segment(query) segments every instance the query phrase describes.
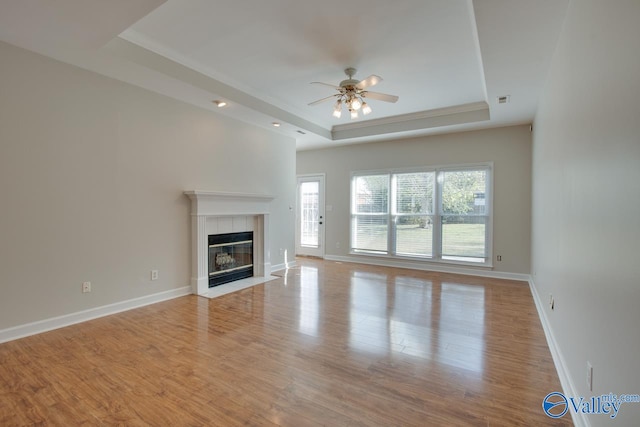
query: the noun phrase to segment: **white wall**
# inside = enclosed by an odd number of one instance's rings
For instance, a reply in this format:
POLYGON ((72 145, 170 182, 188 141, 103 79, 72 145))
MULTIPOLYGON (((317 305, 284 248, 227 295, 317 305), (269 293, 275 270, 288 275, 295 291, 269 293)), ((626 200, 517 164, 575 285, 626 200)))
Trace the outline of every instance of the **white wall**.
POLYGON ((276 265, 284 262, 279 248, 294 252, 293 213, 287 208, 295 203, 295 140, 224 117, 0 42, 0 329, 152 294, 190 285, 190 203, 183 190, 200 190, 276 194, 271 217, 271 262, 276 265), (93 291, 89 294, 81 294, 82 281, 92 281, 93 291), (150 279, 150 269, 158 269, 160 279, 151 283, 150 279))
MULTIPOLYGON (((544 304, 546 317, 557 342, 573 392, 583 397, 608 393, 640 393, 640 120, 640 2, 636 0, 581 0, 570 3, 564 28, 535 120, 533 146, 532 272, 536 290, 544 304), (593 364, 593 392, 586 387, 586 361, 593 364), (551 311, 547 303, 550 293, 555 297, 555 310, 551 311)), ((584 416, 594 426, 604 425, 631 426, 640 423, 640 404, 625 404, 614 422, 605 416, 584 416)))
POLYGON ((528 125, 517 126, 385 142, 372 143, 317 150, 302 151, 297 153, 297 174, 326 173, 326 204, 332 206, 333 210, 326 213, 325 229, 326 235, 326 254, 330 256, 349 256, 349 220, 350 175, 351 171, 490 162, 494 162, 494 255, 502 254, 502 262, 494 262, 494 271, 529 274, 530 270, 531 135, 528 125))

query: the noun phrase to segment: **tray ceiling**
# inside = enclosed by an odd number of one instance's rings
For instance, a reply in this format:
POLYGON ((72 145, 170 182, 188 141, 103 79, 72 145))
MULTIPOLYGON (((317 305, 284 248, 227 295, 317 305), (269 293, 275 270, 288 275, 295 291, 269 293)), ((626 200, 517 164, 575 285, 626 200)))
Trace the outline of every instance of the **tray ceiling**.
POLYGON ((383 0, 325 0, 321 2, 242 0, 122 0, 103 2, 96 0, 58 0, 54 6, 46 0, 0 4, 0 36, 1 40, 96 71, 295 138, 299 149, 532 122, 538 99, 562 25, 568 0, 405 0, 396 3, 383 0), (346 113, 338 120, 332 116, 332 102, 309 106, 310 102, 336 93, 331 87, 309 84, 314 81, 336 84, 345 79, 344 68, 357 67, 356 80, 375 73, 384 80, 370 90, 400 96, 396 104, 369 100, 373 113, 352 121, 346 113), (223 98, 229 105, 220 110, 210 101, 223 98), (509 94, 509 103, 499 104, 496 98, 509 94), (271 126, 274 121, 282 124, 277 130, 271 126))

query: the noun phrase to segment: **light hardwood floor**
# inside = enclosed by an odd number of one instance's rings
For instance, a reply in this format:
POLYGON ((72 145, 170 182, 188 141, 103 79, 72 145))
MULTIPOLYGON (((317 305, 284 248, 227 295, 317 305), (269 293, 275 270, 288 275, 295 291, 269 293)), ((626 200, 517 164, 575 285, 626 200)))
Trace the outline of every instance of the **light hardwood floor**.
POLYGON ((7 343, 0 345, 0 426, 35 425, 69 426, 84 425, 226 426, 247 425, 321 426, 511 426, 572 425, 568 414, 558 421, 547 417, 542 410, 542 399, 550 392, 561 389, 528 286, 520 282, 322 261, 300 258, 297 266, 275 281, 213 299, 188 296, 7 343))

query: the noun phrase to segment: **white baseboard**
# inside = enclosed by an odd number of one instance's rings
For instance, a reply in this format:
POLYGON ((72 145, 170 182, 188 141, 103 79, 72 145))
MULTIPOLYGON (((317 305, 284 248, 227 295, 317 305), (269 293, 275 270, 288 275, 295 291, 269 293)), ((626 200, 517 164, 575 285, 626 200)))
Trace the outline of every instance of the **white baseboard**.
MULTIPOLYGON (((531 276, 528 281, 533 298, 546 338, 562 388, 562 393, 566 396, 579 396, 567 369, 567 365, 558 345, 549 321, 545 311, 544 306, 531 276)), ((577 414, 569 409, 575 427, 590 427, 590 423, 585 414, 581 413, 577 414)), ((549 390, 550 393, 557 390, 549 390)))
POLYGON ((467 275, 486 277, 501 279, 515 280, 528 282, 530 276, 525 274, 502 272, 491 270, 467 268, 445 265, 426 263, 409 262, 389 259, 385 258, 371 258, 352 256, 347 256, 325 255, 324 259, 332 261, 346 262, 382 266, 411 269, 416 270, 449 273, 467 275))
POLYGON ((83 322, 101 317, 160 302, 191 294, 192 290, 190 286, 183 287, 107 305, 38 321, 1 330, 0 331, 0 343, 6 342, 60 328, 83 322))
POLYGON ((281 271, 286 269, 295 267, 297 265, 296 264, 295 260, 286 263, 276 264, 278 265, 273 265, 271 269, 272 272, 281 271))

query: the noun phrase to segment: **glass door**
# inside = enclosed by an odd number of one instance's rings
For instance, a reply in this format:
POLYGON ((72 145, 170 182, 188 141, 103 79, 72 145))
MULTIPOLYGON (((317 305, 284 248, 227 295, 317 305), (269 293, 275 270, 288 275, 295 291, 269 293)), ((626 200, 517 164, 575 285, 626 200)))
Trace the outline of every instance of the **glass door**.
POLYGON ((297 177, 297 203, 296 226, 296 255, 324 257, 324 175, 306 175, 297 177))

